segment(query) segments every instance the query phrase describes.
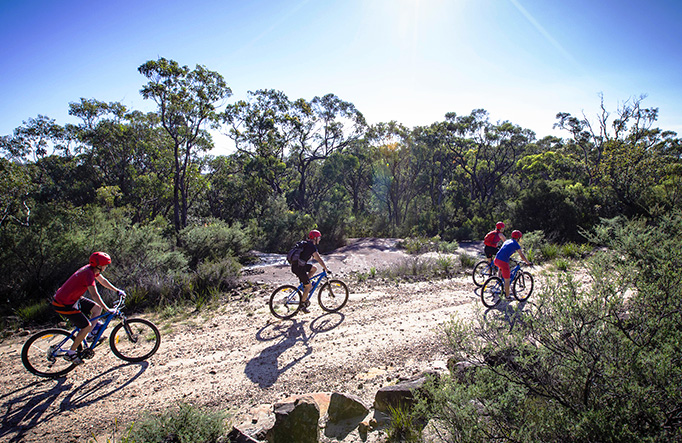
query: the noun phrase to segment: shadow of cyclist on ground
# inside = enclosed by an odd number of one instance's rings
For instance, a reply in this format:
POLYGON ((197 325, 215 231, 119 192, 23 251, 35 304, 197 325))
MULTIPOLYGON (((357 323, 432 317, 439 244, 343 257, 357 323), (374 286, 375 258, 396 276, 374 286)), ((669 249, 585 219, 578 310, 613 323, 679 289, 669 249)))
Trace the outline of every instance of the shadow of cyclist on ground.
POLYGON ((247 363, 244 371, 246 376, 253 382, 258 384, 262 388, 266 388, 272 386, 281 374, 285 372, 306 357, 312 353, 312 349, 308 344, 308 338, 306 335, 304 326, 305 322, 300 322, 293 319, 291 325, 285 330, 280 331, 279 340, 270 346, 262 350, 260 354, 247 363), (290 361, 282 366, 280 366, 279 358, 286 352, 292 353, 290 361), (304 349, 295 349, 296 345, 299 341, 304 343, 304 349))
POLYGON ((59 414, 60 410, 46 413, 64 390, 72 387, 72 383, 66 383, 66 377, 61 378, 36 381, 12 392, 0 395, 0 407, 5 413, 0 422, 0 439, 13 434, 15 435, 7 441, 22 441, 24 436, 25 432, 43 422, 47 422, 59 414), (25 391, 20 395, 7 401, 7 398, 16 394, 21 391, 25 391))
POLYGON ((310 325, 310 333, 306 332, 306 320, 300 321, 296 319, 273 323, 269 322, 255 334, 258 341, 267 341, 278 340, 277 342, 262 350, 260 354, 248 362, 245 368, 245 375, 253 382, 258 384, 262 389, 272 386, 282 374, 311 354, 313 348, 308 344, 317 334, 327 332, 339 326, 346 319, 342 313, 326 313, 316 318, 310 325), (281 356, 287 352, 288 361, 281 356), (296 346, 299 341, 303 344, 302 348, 296 346))
POLYGON ((64 399, 61 404, 61 410, 70 410, 88 406, 96 402, 103 400, 109 396, 125 388, 137 379, 146 371, 149 366, 148 362, 145 361, 136 363, 127 363, 121 364, 95 376, 75 387, 64 399), (127 369, 135 370, 136 366, 138 371, 129 376, 127 369))
POLYGON ((56 418, 64 411, 77 409, 104 399, 114 393, 128 386, 144 372, 148 366, 147 362, 139 363, 124 363, 77 385, 70 381, 67 376, 54 379, 48 379, 37 381, 13 392, 0 396, 0 406, 3 411, 8 411, 0 422, 0 439, 15 434, 7 441, 22 441, 24 436, 25 432, 40 424, 56 418), (126 379, 125 368, 140 367, 137 372, 126 379), (65 391, 69 392, 59 405, 58 410, 52 407, 58 399, 65 391), (8 401, 4 399, 22 390, 26 391, 23 394, 8 401))

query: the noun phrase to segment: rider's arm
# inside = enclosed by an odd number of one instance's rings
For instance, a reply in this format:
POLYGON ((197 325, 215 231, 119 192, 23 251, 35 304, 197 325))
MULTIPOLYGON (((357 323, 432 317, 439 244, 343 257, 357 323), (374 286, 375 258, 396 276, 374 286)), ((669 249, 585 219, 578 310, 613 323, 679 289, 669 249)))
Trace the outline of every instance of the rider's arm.
POLYGON ((519 249, 518 252, 519 255, 527 265, 531 265, 532 264, 526 257, 521 249, 519 249))
POLYGON ((112 311, 104 302, 101 297, 95 285, 92 285, 87 287, 89 293, 93 299, 93 301, 104 309, 105 311, 110 312, 112 311))
POLYGON ((117 288, 108 281, 103 275, 100 274, 95 277, 97 281, 101 284, 106 288, 116 292, 121 292, 123 291, 117 288))
POLYGON ((324 262, 317 251, 313 253, 313 258, 319 263, 320 263, 326 272, 330 272, 329 271, 324 262))

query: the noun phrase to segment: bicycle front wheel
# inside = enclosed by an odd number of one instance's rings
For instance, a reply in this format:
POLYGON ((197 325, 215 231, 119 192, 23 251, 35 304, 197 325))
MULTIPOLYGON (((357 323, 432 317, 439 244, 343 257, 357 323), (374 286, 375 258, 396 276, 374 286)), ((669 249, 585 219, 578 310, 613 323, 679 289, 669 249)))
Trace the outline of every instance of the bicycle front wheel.
POLYGON ((521 272, 514 281, 512 286, 513 290, 514 297, 520 302, 526 301, 530 296, 532 292, 534 283, 532 275, 528 272, 521 272))
POLYGON ((110 337, 110 346, 113 353, 120 359, 130 362, 137 362, 145 360, 153 355, 158 349, 160 345, 161 339, 160 333, 157 327, 150 321, 143 319, 124 319, 121 323, 115 326, 110 337))
MULTIPOLYGON (((73 345, 73 340, 70 336, 71 332, 61 329, 48 329, 39 332, 33 335, 27 340, 22 348, 21 355, 21 359, 24 366, 28 371, 38 376, 45 377, 59 377, 67 373, 75 368, 75 364, 66 360, 62 357, 65 353, 73 345)), ((81 345, 78 350, 82 349, 81 345)))
POLYGON ((472 273, 473 281, 476 286, 481 287, 485 282, 488 278, 493 277, 496 270, 495 265, 484 260, 477 263, 474 268, 472 273))
POLYGON ((502 280, 498 277, 491 277, 484 283, 481 289, 481 298, 484 305, 489 308, 494 308, 500 301, 504 293, 504 284, 502 280))
POLYGON ((272 314, 276 317, 282 319, 288 319, 294 316, 298 312, 303 294, 295 287, 290 285, 285 285, 276 289, 272 294, 269 301, 269 307, 272 314))
POLYGON ((349 295, 349 291, 347 285, 343 282, 339 280, 330 280, 322 286, 318 295, 318 301, 322 309, 328 312, 335 312, 344 307, 347 302, 349 295))

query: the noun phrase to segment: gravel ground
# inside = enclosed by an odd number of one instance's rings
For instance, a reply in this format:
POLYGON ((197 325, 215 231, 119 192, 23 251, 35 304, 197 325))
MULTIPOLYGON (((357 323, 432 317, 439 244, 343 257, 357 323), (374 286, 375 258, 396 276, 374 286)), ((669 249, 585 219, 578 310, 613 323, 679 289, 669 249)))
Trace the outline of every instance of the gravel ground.
MULTIPOLYGON (((400 284, 375 278, 356 284, 352 273, 366 273, 398 265, 412 259, 396 247, 395 239, 357 239, 345 247, 322 256, 336 277, 349 282, 351 293, 348 304, 338 313, 326 314, 314 302, 309 313, 281 322, 270 315, 267 304, 270 293, 280 284, 293 283, 295 278, 281 261, 245 271, 243 290, 209 313, 181 313, 171 318, 143 315, 158 325, 162 333, 162 343, 158 352, 146 362, 129 364, 118 359, 103 345, 93 358, 60 380, 37 378, 24 369, 20 360, 21 347, 29 330, 1 341, 0 405, 3 415, 0 431, 0 442, 104 442, 123 433, 127 425, 146 411, 159 412, 184 402, 230 411, 236 419, 251 406, 274 402, 294 394, 337 391, 355 394, 371 405, 378 388, 429 369, 444 368, 449 352, 440 339, 440 326, 454 316, 480 315, 480 305, 469 274, 460 274, 450 279, 400 284)), ((463 245, 459 253, 479 254, 480 243, 463 245)), ((343 442, 360 441, 356 434, 350 433, 343 442)))

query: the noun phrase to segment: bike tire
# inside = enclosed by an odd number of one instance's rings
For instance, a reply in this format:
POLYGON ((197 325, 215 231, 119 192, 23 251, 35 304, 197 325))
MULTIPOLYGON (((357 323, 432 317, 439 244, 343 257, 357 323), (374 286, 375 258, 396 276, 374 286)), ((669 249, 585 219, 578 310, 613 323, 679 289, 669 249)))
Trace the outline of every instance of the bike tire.
POLYGON ((496 268, 493 264, 489 264, 487 260, 484 260, 477 263, 474 267, 472 274, 473 281, 476 286, 481 287, 489 278, 494 276, 496 268))
POLYGON ((330 280, 324 283, 318 294, 318 301, 322 309, 327 312, 336 312, 345 306, 349 297, 349 290, 346 284, 339 280, 330 280))
POLYGON ((504 283, 501 278, 497 277, 490 277, 483 285, 481 289, 481 298, 482 302, 485 306, 489 308, 493 308, 499 304, 504 295, 504 283))
POLYGON ((514 280, 512 287, 514 296, 519 302, 523 302, 527 300, 530 296, 533 290, 534 284, 533 277, 531 273, 527 272, 521 272, 514 280))
POLYGON ((145 360, 152 356, 159 349, 161 341, 161 336, 159 330, 152 322, 145 319, 136 318, 134 319, 126 319, 114 327, 110 336, 110 347, 115 356, 123 360, 130 362, 137 362, 145 360))
MULTIPOLYGON (((65 351, 71 348, 74 339, 68 339, 71 334, 69 331, 57 328, 40 331, 30 336, 22 347, 21 356, 22 363, 27 370, 33 374, 42 377, 56 378, 64 375, 74 369, 77 365, 64 359, 60 356, 54 356, 51 347, 56 346, 65 340, 68 340, 58 348, 65 351)), ((82 350, 82 344, 77 350, 82 350)))
POLYGON ((276 289, 272 294, 269 301, 269 308, 272 315, 280 319, 288 319, 294 316, 298 311, 301 305, 302 293, 296 287, 289 285, 285 285, 276 289))

